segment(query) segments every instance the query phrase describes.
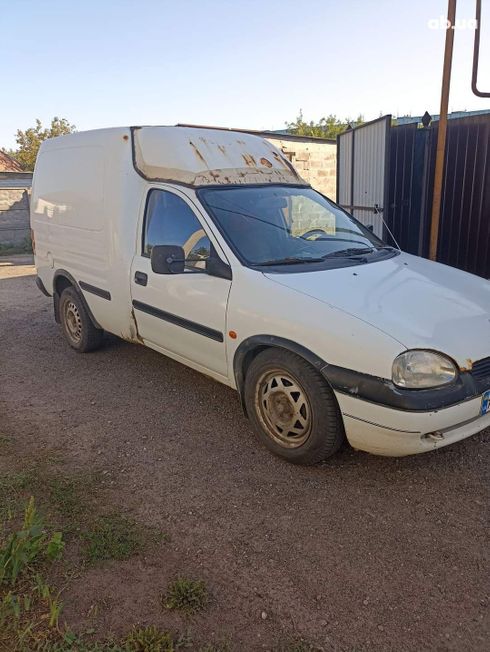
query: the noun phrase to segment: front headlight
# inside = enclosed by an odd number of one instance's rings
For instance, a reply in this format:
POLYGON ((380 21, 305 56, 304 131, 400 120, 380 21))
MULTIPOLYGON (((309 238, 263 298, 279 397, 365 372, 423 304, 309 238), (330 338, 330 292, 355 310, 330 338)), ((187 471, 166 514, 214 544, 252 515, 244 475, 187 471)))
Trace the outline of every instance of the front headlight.
POLYGON ((450 383, 456 379, 458 372, 457 368, 451 360, 442 354, 436 353, 431 351, 417 350, 404 352, 396 358, 393 364, 392 371, 392 377, 393 383, 399 387, 410 389, 417 389, 432 388, 444 385, 450 383))

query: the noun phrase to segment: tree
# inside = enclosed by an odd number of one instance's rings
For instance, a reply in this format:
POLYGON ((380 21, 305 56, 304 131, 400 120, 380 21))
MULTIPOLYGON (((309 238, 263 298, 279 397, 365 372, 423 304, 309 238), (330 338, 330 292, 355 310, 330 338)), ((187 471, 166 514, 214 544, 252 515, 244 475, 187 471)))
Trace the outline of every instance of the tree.
POLYGON ((337 135, 346 130, 349 125, 357 126, 365 121, 361 114, 354 120, 347 118, 343 120, 338 119, 335 115, 331 114, 326 117, 322 117, 318 122, 311 121, 306 123, 303 116, 302 109, 294 122, 286 123, 288 132, 296 135, 335 139, 337 135))
POLYGON ((58 136, 73 133, 76 129, 75 125, 70 124, 66 118, 53 117, 49 127, 43 128, 41 121, 36 118, 36 125, 23 131, 19 129, 16 134, 16 140, 18 148, 9 152, 20 164, 24 170, 29 171, 33 170, 40 145, 44 140, 58 136))

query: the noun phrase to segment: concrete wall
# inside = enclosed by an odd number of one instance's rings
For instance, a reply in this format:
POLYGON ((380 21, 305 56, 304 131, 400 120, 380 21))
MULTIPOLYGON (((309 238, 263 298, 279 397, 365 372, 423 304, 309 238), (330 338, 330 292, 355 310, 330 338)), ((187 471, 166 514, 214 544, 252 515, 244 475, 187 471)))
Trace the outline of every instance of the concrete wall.
POLYGON ((302 177, 316 189, 335 201, 336 197, 336 170, 337 150, 336 143, 303 141, 291 139, 282 139, 278 137, 267 137, 267 139, 287 156, 302 177))
POLYGON ((23 246, 30 238, 29 200, 32 182, 32 173, 0 172, 0 245, 7 246, 23 246))

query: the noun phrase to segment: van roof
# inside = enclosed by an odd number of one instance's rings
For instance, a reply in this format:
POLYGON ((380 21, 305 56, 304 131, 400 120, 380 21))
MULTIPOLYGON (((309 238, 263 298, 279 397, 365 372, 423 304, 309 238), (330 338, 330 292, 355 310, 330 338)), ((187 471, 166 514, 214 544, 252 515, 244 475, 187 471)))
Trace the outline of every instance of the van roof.
POLYGON ((189 127, 162 127, 132 128, 135 166, 138 172, 148 180, 170 181, 193 186, 240 184, 259 184, 270 183, 305 184, 288 159, 276 148, 264 138, 239 132, 189 127))
POLYGON ((138 173, 147 180, 175 183, 191 186, 261 184, 274 183, 298 185, 309 185, 299 175, 284 154, 263 137, 240 132, 217 129, 174 126, 140 126, 136 127, 113 128, 80 132, 46 141, 43 145, 43 149, 63 147, 68 140, 81 146, 84 141, 108 147, 114 146, 114 137, 127 139, 131 137, 133 166, 138 173))

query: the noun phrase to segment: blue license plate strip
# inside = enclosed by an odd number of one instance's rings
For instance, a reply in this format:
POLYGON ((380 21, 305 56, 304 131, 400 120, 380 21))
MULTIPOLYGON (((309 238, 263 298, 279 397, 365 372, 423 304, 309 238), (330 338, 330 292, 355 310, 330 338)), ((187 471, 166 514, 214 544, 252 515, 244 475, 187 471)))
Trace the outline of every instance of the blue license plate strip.
POLYGON ((490 390, 488 390, 483 394, 482 398, 481 411, 481 415, 486 415, 484 414, 490 413, 490 390))

